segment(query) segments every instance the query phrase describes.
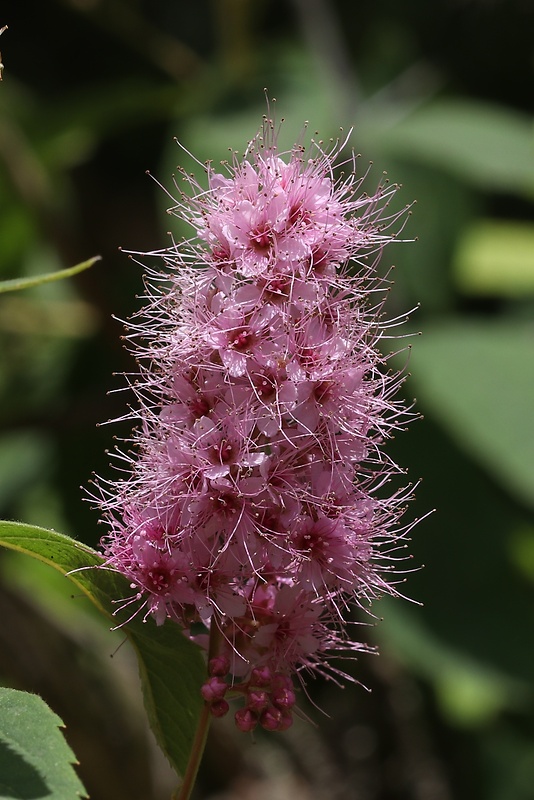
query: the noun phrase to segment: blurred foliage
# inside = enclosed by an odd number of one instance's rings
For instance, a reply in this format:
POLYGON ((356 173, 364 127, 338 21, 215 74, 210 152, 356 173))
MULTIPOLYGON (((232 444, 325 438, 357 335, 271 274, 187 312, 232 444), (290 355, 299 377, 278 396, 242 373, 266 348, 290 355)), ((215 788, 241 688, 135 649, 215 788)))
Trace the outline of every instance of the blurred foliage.
MULTIPOLYGON (((372 159, 371 181, 378 182, 383 170, 403 187, 397 203, 417 203, 402 235, 418 242, 388 247, 383 263, 396 263, 395 286, 387 305, 391 318, 421 303, 405 330, 424 333, 412 342, 407 389, 425 418, 392 443, 391 454, 422 483, 410 512, 417 518, 436 508, 413 532, 414 572, 406 575, 405 593, 417 603, 383 603, 384 622, 366 633, 381 646, 382 657, 360 659, 353 674, 374 692, 315 684, 309 694, 331 717, 309 710, 319 729, 303 722, 282 738, 261 736, 253 749, 224 723, 215 727, 197 797, 302 797, 371 800, 531 800, 534 786, 534 651, 531 644, 534 619, 534 466, 532 412, 534 405, 534 273, 532 219, 534 160, 532 101, 534 6, 525 0, 386 0, 356 5, 350 0, 51 0, 1 4, 3 81, 0 85, 0 280, 26 277, 67 267, 100 252, 104 261, 71 280, 0 297, 0 515, 62 530, 94 546, 99 537, 96 515, 81 498, 93 471, 110 475, 107 454, 114 436, 128 436, 127 425, 95 426, 124 413, 128 399, 116 374, 133 366, 120 341, 123 320, 140 305, 141 269, 117 250, 154 251, 185 232, 163 211, 173 203, 145 173, 147 169, 171 191, 176 164, 195 168, 173 141, 175 135, 200 161, 225 159, 230 147, 242 151, 264 114, 266 86, 287 146, 307 128, 325 140, 351 128, 363 171, 372 159)), ((104 723, 109 698, 95 714, 92 736, 72 707, 69 679, 111 698, 104 665, 117 640, 92 635, 94 623, 81 614, 67 623, 45 596, 55 593, 41 574, 2 556, 4 625, 0 662, 2 682, 21 688, 37 688, 63 718, 82 764, 81 777, 93 798, 144 800, 166 795, 168 777, 161 759, 140 757, 139 710, 131 670, 122 673, 113 726, 104 723), (48 670, 49 654, 27 658, 28 636, 43 644, 57 641, 57 662, 48 670), (102 748, 92 753, 96 729, 102 748)), ((124 647, 113 662, 128 662, 124 647)), ((387 343, 402 350, 411 340, 387 343)))

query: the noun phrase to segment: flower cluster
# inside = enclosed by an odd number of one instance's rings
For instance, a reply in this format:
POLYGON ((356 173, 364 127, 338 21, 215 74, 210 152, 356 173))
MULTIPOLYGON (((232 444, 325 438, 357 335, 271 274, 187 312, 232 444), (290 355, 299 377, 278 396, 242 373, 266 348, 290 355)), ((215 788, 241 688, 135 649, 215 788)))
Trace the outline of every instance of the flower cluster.
POLYGON ((110 530, 103 543, 108 565, 127 576, 146 615, 153 614, 159 625, 171 617, 209 651, 208 676, 201 693, 216 717, 227 713, 231 696, 243 700, 234 717, 239 730, 285 730, 291 723, 295 697, 293 679, 307 670, 335 676, 330 656, 367 649, 348 637, 346 619, 351 602, 364 607, 385 592, 396 593, 390 575, 407 530, 398 527, 409 489, 384 497, 384 487, 399 469, 383 453, 381 447, 407 413, 394 397, 403 376, 389 373, 376 344, 385 330, 381 323, 383 284, 375 271, 383 246, 394 237, 388 231, 401 215, 388 213, 388 202, 396 187, 383 183, 372 196, 364 193, 351 156, 338 179, 333 176, 343 145, 297 147, 279 154, 273 125, 268 118, 243 157, 225 165, 224 175, 207 165, 207 190, 183 172, 185 186, 171 211, 193 227, 193 237, 158 253, 166 263, 165 273, 153 272, 147 288, 148 305, 130 327, 141 371, 132 387, 139 401, 136 455, 120 454, 128 463, 127 477, 105 488, 101 501, 110 530))

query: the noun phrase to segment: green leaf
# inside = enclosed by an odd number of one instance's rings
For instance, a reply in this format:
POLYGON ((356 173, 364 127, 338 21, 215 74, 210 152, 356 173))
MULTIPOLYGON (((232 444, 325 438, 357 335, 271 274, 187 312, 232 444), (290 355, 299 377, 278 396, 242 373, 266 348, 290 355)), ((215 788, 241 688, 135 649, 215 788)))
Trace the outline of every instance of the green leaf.
MULTIPOLYGON (((409 514, 411 518, 421 518, 431 509, 437 510, 415 528, 411 545, 416 570, 408 576, 403 592, 423 605, 417 608, 394 602, 395 610, 408 611, 421 621, 428 633, 445 647, 493 672, 531 687, 534 670, 534 650, 530 636, 524 633, 534 629, 533 585, 523 570, 519 571, 516 554, 511 547, 517 532, 529 524, 529 510, 517 506, 516 497, 500 490, 487 466, 481 469, 463 437, 455 436, 461 447, 449 436, 450 426, 439 425, 422 389, 417 406, 425 415, 406 435, 396 437, 390 444, 389 451, 397 462, 407 466, 413 477, 422 476, 423 480, 409 514), (509 623, 514 618, 521 621, 516 627, 509 623)), ((413 649, 421 660, 429 658, 414 641, 413 649)), ((389 620, 389 610, 373 609, 374 613, 389 620)), ((404 635, 391 619, 391 627, 400 640, 404 635)), ((439 667, 439 658, 435 658, 429 667, 439 667)))
MULTIPOLYGON (((144 621, 141 611, 121 627, 136 651, 146 707, 151 726, 162 749, 177 772, 182 775, 186 768, 199 716, 203 705, 200 689, 205 676, 205 662, 200 649, 184 636, 180 627, 171 622, 158 627, 151 617, 144 621)), ((0 521, 0 545, 31 555, 63 573, 105 614, 112 619, 115 625, 120 624, 120 613, 117 618, 117 601, 133 596, 127 578, 117 573, 103 568, 103 558, 91 548, 64 535, 34 526, 14 522, 0 521)), ((128 614, 132 614, 136 606, 128 606, 128 614)))
POLYGON ((48 437, 39 431, 30 429, 23 429, 15 431, 8 431, 0 436, 0 508, 4 507, 13 500, 16 495, 27 487, 36 485, 53 460, 53 453, 52 444, 48 437))
POLYGON ((463 291, 485 295, 504 296, 523 296, 534 293, 534 225, 526 223, 485 220, 480 221, 469 227, 460 240, 455 259, 455 272, 458 285, 463 291))
POLYGON ((513 533, 509 538, 509 550, 512 561, 521 574, 534 584, 534 526, 530 525, 524 525, 513 533))
POLYGON ((518 708, 529 698, 530 688, 528 682, 514 679, 492 666, 486 664, 440 638, 424 621, 418 611, 388 598, 382 598, 376 610, 383 619, 375 631, 381 651, 393 653, 396 659, 401 660, 415 672, 431 682, 444 712, 454 723, 466 726, 485 724, 505 708, 518 708))
POLYGON ((95 256, 93 258, 69 268, 36 276, 0 281, 0 293, 25 289, 54 281, 71 277, 93 266, 97 261, 101 260, 101 256, 95 256))
POLYGON ((518 322, 500 323, 473 320, 469 322, 454 321, 440 326, 426 327, 420 340, 414 345, 410 368, 423 411, 428 409, 444 424, 458 444, 489 470, 498 481, 523 502, 534 506, 534 439, 531 434, 534 403, 534 332, 531 325, 518 322))
POLYGON ((0 687, 0 800, 12 800, 16 798, 49 798, 55 800, 88 796, 72 765, 77 761, 59 729, 63 724, 61 720, 40 697, 21 691, 0 687))
POLYGON ((124 628, 137 654, 145 705, 151 727, 160 746, 179 775, 184 775, 189 759, 194 736, 203 706, 200 690, 206 676, 206 665, 200 649, 186 638, 177 624, 169 622, 159 627, 150 619, 145 625, 137 619, 124 628))
POLYGON ((527 116, 499 106, 470 101, 440 100, 399 118, 394 115, 394 107, 363 120, 363 129, 376 134, 376 145, 383 147, 390 154, 439 167, 477 186, 495 191, 509 191, 534 196, 534 170, 532 120, 527 116))

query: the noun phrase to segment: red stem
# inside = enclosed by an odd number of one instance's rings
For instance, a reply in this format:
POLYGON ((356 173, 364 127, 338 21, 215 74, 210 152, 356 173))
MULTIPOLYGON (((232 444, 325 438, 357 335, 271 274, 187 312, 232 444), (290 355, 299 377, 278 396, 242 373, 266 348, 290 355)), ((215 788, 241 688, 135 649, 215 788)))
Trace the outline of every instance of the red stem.
POLYGON ((173 795, 173 800, 189 800, 192 791, 195 783, 198 771, 204 751, 212 715, 209 704, 204 703, 195 734, 187 767, 181 785, 173 795))
MULTIPOLYGON (((210 703, 204 703, 195 734, 187 767, 181 785, 174 793, 171 800, 189 800, 194 786, 204 751, 212 717, 210 703)), ((220 637, 219 621, 216 614, 214 613, 211 620, 210 631, 210 637, 208 653, 208 660, 217 654, 220 637)))

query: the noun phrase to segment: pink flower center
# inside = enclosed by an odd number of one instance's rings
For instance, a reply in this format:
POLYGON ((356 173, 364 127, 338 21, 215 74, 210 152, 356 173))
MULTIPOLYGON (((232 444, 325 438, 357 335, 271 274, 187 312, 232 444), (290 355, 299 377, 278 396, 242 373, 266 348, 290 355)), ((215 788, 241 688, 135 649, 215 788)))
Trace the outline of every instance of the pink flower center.
POLYGON ((204 416, 208 414, 211 409, 210 405, 206 399, 201 396, 199 396, 189 402, 189 408, 191 413, 194 418, 199 419, 204 416))
POLYGON ((241 505, 236 495, 231 492, 221 492, 212 495, 212 500, 214 504, 214 510, 215 512, 227 517, 233 516, 241 510, 241 505))
POLYGON ((290 277, 283 275, 278 275, 280 276, 270 278, 269 280, 261 279, 258 281, 258 285, 263 291, 265 299, 269 302, 283 301, 285 299, 289 297, 290 283, 290 277))
POLYGON ((322 274, 328 265, 329 261, 326 253, 323 249, 319 248, 315 248, 312 253, 310 259, 310 266, 318 275, 322 274))
POLYGON ((331 397, 332 391, 334 384, 332 381, 325 380, 316 383, 313 390, 313 396, 318 404, 323 404, 327 402, 331 397))
POLYGON ((297 224, 300 220, 309 225, 310 220, 310 214, 308 210, 304 208, 301 202, 297 202, 292 205, 289 212, 288 219, 288 227, 297 224))
POLYGON ((312 370, 319 364, 320 360, 320 354, 314 349, 310 347, 306 347, 299 357, 299 361, 302 367, 307 370, 312 370))
POLYGON ((267 250, 271 247, 273 239, 273 235, 266 222, 259 225, 251 232, 249 237, 252 248, 260 254, 265 254, 267 250))
POLYGON ((228 464, 233 460, 234 454, 234 446, 225 439, 223 439, 220 444, 213 447, 213 454, 215 459, 215 463, 228 464))
POLYGON ((284 641, 293 636, 293 632, 292 630, 290 621, 286 619, 282 619, 277 626, 274 637, 279 643, 284 641))
POLYGON ((254 376, 253 381, 258 396, 263 400, 269 400, 276 394, 276 383, 274 378, 264 373, 261 373, 254 376))
POLYGON ((249 349, 254 340, 254 336, 252 332, 248 329, 242 329, 233 335, 230 341, 230 346, 234 349, 239 351, 243 351, 249 349))
POLYGON ((169 589, 174 570, 170 570, 162 566, 158 566, 146 571, 143 576, 143 584, 147 590, 159 595, 164 595, 169 589))
POLYGON ((329 540, 317 531, 316 526, 303 532, 296 533, 292 538, 292 544, 294 548, 305 556, 317 561, 326 561, 328 558, 329 540))

